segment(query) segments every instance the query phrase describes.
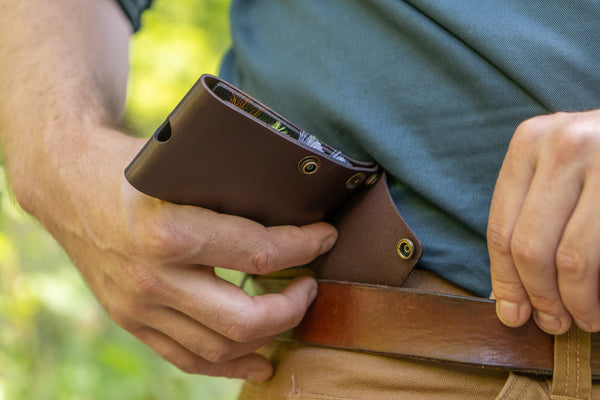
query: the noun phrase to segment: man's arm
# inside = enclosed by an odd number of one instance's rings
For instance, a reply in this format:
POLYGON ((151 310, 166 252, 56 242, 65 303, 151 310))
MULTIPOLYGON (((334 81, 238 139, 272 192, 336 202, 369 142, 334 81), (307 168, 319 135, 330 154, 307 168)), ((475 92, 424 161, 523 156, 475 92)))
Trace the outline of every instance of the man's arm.
POLYGON ((252 273, 265 273, 309 261, 332 246, 336 237, 335 228, 322 222, 302 227, 264 227, 252 221, 199 208, 169 204, 146 196, 132 189, 123 177, 123 169, 143 144, 143 140, 124 135, 116 129, 123 107, 128 67, 128 44, 131 28, 113 0, 56 0, 44 2, 4 0, 0 4, 0 139, 7 163, 9 178, 19 203, 45 225, 66 250, 95 294, 114 320, 166 359, 187 372, 265 380, 272 374, 272 367, 266 359, 252 353, 275 335, 297 324, 316 293, 316 283, 310 278, 297 279, 280 293, 251 298, 238 288, 215 276, 213 267, 230 268, 252 273))
POLYGON ((497 300, 497 309, 500 319, 509 326, 520 326, 532 315, 540 327, 549 333, 558 334, 566 332, 574 321, 583 330, 593 332, 600 330, 600 110, 579 113, 561 113, 533 118, 520 125, 512 139, 495 188, 488 226, 488 244, 490 252, 493 290, 497 300))
MULTIPOLYGON (((61 168, 73 164, 87 144, 83 140, 88 132, 101 127, 110 128, 119 120, 124 103, 128 66, 128 46, 130 30, 127 22, 110 0, 88 2, 84 5, 76 1, 61 1, 30 4, 26 2, 7 0, 0 3, 0 56, 3 61, 0 65, 0 134, 13 188, 20 203, 44 222, 48 217, 36 206, 54 200, 47 195, 60 188, 48 189, 54 183, 51 174, 60 173, 63 180, 72 179, 70 168, 61 168)), ((88 138, 94 142, 98 138, 88 138)))

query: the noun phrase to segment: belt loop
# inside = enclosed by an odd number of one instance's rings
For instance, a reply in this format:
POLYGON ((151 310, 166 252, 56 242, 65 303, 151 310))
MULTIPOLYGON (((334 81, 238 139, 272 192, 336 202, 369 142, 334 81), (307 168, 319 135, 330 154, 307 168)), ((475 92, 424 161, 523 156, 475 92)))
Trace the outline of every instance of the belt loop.
POLYGON ((554 368, 551 392, 551 399, 556 400, 565 400, 569 399, 586 400, 591 400, 591 385, 592 381, 591 374, 590 358, 591 350, 591 338, 590 334, 581 330, 573 324, 571 328, 567 333, 555 337, 554 352, 554 368))

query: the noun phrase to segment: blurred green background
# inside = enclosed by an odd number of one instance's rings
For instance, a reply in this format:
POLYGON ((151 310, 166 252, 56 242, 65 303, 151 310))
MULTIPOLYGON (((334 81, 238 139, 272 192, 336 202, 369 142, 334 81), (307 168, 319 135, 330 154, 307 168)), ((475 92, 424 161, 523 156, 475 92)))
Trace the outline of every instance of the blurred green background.
MULTIPOLYGON (((0 400, 143 399, 235 399, 239 390, 240 381, 184 374, 165 362, 146 347, 109 320, 65 254, 37 222, 15 206, 4 179, 4 173, 0 170, 0 400)), ((227 14, 230 0, 157 0, 153 8, 144 15, 143 28, 133 37, 132 70, 125 122, 128 130, 138 135, 149 136, 202 73, 216 73, 222 55, 230 43, 227 14)))

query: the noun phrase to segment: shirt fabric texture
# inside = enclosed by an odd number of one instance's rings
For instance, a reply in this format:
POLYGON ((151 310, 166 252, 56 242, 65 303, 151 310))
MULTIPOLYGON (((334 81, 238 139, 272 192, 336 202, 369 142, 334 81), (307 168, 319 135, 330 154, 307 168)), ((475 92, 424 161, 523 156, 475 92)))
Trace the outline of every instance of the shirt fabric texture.
POLYGON ((532 116, 558 111, 582 111, 600 108, 600 4, 593 0, 574 2, 538 0, 443 1, 423 0, 402 1, 392 0, 299 0, 293 1, 233 0, 231 15, 233 45, 223 61, 220 75, 333 147, 358 160, 376 160, 389 172, 391 192, 399 211, 424 244, 424 254, 417 267, 430 270, 485 298, 491 293, 488 255, 485 234, 493 187, 510 140, 519 123, 532 116))
POLYGON ((132 25, 134 32, 138 30, 141 26, 141 16, 144 10, 150 7, 153 1, 154 0, 117 0, 117 2, 120 6, 132 25))

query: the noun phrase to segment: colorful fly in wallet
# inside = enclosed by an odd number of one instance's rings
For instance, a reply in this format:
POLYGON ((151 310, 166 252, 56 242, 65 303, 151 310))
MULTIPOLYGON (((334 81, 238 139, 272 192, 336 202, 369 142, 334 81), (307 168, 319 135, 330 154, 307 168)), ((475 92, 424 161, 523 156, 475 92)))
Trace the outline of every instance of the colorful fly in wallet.
POLYGON ((376 163, 356 161, 335 150, 242 91, 215 76, 203 75, 174 109, 126 169, 126 178, 138 190, 150 196, 174 203, 204 207, 218 212, 242 216, 267 225, 302 225, 322 220, 359 189, 374 184, 380 175, 380 168, 376 163))

